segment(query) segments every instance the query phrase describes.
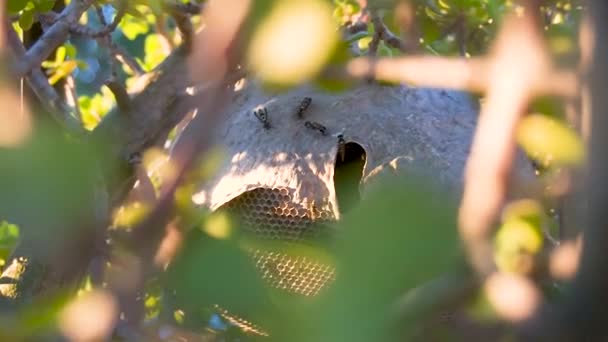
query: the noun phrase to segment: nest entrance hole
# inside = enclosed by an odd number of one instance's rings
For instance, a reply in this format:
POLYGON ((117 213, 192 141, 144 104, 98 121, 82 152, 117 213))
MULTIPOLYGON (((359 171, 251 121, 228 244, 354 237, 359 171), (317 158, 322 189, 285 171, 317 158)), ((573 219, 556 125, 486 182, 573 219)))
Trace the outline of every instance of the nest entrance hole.
POLYGON ((335 190, 339 209, 341 216, 351 210, 359 203, 361 196, 359 189, 363 174, 364 167, 366 162, 366 153, 364 148, 356 142, 347 142, 340 151, 339 149, 335 159, 334 182, 335 190))

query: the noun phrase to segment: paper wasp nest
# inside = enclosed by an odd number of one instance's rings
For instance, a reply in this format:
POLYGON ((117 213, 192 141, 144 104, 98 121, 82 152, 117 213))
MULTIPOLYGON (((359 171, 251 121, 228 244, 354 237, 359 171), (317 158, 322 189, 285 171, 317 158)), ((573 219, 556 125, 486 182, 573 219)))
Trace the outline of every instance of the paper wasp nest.
MULTIPOLYGON (((203 185, 193 198, 196 203, 214 210, 225 208, 239 215, 244 228, 259 238, 295 242, 312 238, 329 229, 324 223, 338 219, 345 205, 336 186, 344 159, 359 164, 360 168, 354 187, 358 186, 364 198, 368 184, 385 172, 402 174, 421 171, 457 194, 462 188, 464 168, 473 134, 478 112, 476 101, 464 93, 399 86, 366 85, 343 93, 328 94, 306 86, 275 95, 264 93, 254 82, 241 89, 227 112, 224 125, 217 133, 216 141, 223 149, 227 157, 216 176, 203 185)), ((271 286, 302 295, 315 295, 335 277, 332 267, 304 257, 296 258, 270 251, 252 250, 251 255, 261 275, 271 286)))

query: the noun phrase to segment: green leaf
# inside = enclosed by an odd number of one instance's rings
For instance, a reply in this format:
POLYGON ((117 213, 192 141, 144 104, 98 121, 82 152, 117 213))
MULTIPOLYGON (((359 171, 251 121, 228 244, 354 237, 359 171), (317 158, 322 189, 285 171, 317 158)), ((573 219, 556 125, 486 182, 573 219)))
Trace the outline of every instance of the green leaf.
POLYGON ((125 15, 125 16, 119 25, 119 27, 124 35, 127 39, 132 40, 136 39, 140 34, 144 34, 148 33, 150 28, 148 23, 144 20, 136 18, 131 15, 125 15))
POLYGON ((170 286, 176 293, 175 301, 178 306, 190 311, 194 311, 217 304, 226 309, 241 316, 247 316, 252 313, 266 310, 270 303, 263 285, 262 280, 255 269, 251 258, 232 241, 209 238, 199 230, 195 230, 190 233, 186 246, 182 250, 179 257, 172 264, 169 273, 170 286))
POLYGON ((579 136, 562 122, 541 114, 531 114, 523 119, 518 128, 517 133, 517 139, 519 143, 529 156, 545 166, 555 165, 578 165, 584 160, 584 146, 579 136))
POLYGON ((96 94, 92 97, 84 96, 79 97, 79 102, 83 124, 86 129, 90 130, 94 129, 101 120, 111 109, 115 103, 114 95, 105 87, 101 87, 101 93, 96 94))
POLYGON ((29 30, 31 27, 33 23, 34 15, 34 11, 25 10, 19 18, 19 24, 21 28, 25 31, 29 30))
POLYGON ((62 46, 65 48, 65 49, 67 57, 71 59, 75 59, 77 54, 77 51, 75 46, 69 43, 67 43, 62 46))
POLYGON ((333 341, 386 341, 399 340, 392 335, 390 315, 396 300, 407 291, 440 275, 458 263, 460 253, 455 224, 456 202, 452 196, 437 191, 421 179, 408 175, 409 179, 402 179, 381 183, 373 192, 369 193, 357 209, 339 223, 336 230, 342 233, 336 249, 337 279, 332 288, 318 299, 319 306, 307 315, 314 332, 321 335, 307 336, 308 340, 333 341))
POLYGON ((164 37, 159 34, 150 34, 146 36, 144 47, 145 54, 143 66, 145 70, 151 71, 157 66, 168 56, 169 50, 166 46, 164 42, 164 37))
POLYGON ((58 65, 63 62, 64 62, 67 52, 66 48, 63 46, 59 46, 56 52, 55 58, 55 62, 58 65))
POLYGON ((8 0, 7 3, 7 9, 10 15, 11 14, 17 14, 27 6, 28 0, 8 0))
POLYGON ((66 231, 81 226, 73 224, 93 214, 92 210, 93 192, 95 188, 95 168, 91 157, 99 151, 93 151, 93 146, 86 146, 66 140, 65 135, 54 126, 41 123, 29 142, 15 149, 0 150, 0 160, 11 167, 0 168, 0 217, 24 227, 28 227, 28 232, 39 236, 41 244, 36 248, 59 248, 61 239, 71 232, 66 231), (32 215, 31 208, 36 208, 36 215, 32 215))
POLYGON ((277 2, 268 15, 254 30, 247 54, 249 66, 264 82, 281 86, 291 86, 312 80, 327 64, 338 42, 338 33, 332 14, 332 7, 324 0, 309 0, 307 1, 291 1, 277 2))
POLYGON ((358 40, 357 45, 361 50, 365 50, 369 49, 369 46, 373 39, 373 37, 369 35, 367 36, 362 38, 358 40))
POLYGON ((0 266, 4 265, 10 253, 16 244, 19 237, 19 229, 17 225, 9 223, 6 221, 0 221, 0 266))
POLYGON ((60 64, 57 68, 53 70, 53 71, 50 78, 49 76, 49 83, 52 85, 56 84, 58 81, 64 78, 69 75, 76 69, 78 65, 76 61, 72 60, 68 60, 60 64))

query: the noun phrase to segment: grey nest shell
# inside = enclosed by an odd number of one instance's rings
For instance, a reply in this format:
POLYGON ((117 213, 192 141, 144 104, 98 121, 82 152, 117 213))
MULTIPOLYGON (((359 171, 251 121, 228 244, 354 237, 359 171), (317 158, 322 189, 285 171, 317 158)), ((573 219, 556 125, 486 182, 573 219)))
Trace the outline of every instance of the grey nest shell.
MULTIPOLYGON (((455 193, 462 191, 464 169, 478 114, 478 102, 466 93, 437 89, 429 89, 400 86, 364 85, 342 93, 327 93, 309 86, 303 86, 286 92, 271 94, 266 92, 255 82, 250 82, 235 93, 235 97, 226 110, 222 126, 215 132, 214 142, 222 149, 225 159, 216 174, 199 187, 199 191, 193 197, 194 203, 214 210, 243 193, 258 188, 291 188, 293 201, 301 203, 314 203, 331 211, 339 218, 333 178, 338 148, 338 135, 342 134, 345 141, 357 143, 365 150, 366 158, 360 189, 364 196, 369 184, 382 174, 421 174, 455 193), (313 100, 300 119, 297 112, 304 97, 309 97, 313 100), (253 112, 266 107, 269 125, 264 125, 253 112), (307 126, 305 121, 316 122, 326 127, 326 135, 307 126)), ((524 167, 526 173, 531 173, 531 169, 524 167)))

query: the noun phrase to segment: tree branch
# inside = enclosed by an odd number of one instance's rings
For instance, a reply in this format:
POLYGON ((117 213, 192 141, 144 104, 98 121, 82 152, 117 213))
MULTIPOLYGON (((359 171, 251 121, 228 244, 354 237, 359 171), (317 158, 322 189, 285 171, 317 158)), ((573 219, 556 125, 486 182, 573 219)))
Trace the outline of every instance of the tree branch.
MULTIPOLYGON (((54 119, 69 131, 78 134, 83 134, 84 130, 78 120, 72 115, 73 109, 66 104, 57 93, 55 89, 50 85, 47 78, 39 68, 34 68, 25 78, 31 88, 54 119)), ((22 60, 26 54, 25 48, 14 30, 10 24, 5 23, 7 35, 7 42, 9 47, 17 60, 22 60)))
POLYGON ((92 4, 93 0, 73 0, 58 17, 56 21, 30 49, 25 54, 20 60, 12 69, 13 74, 19 78, 23 77, 35 68, 36 68, 61 44, 65 41, 69 33, 70 27, 73 23, 77 22, 80 17, 86 10, 92 4))

